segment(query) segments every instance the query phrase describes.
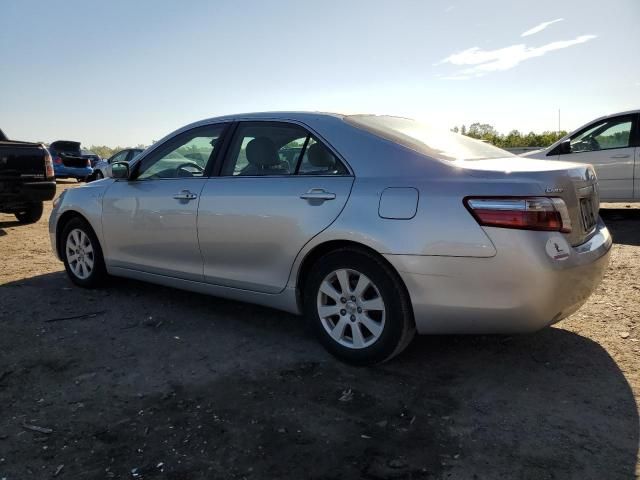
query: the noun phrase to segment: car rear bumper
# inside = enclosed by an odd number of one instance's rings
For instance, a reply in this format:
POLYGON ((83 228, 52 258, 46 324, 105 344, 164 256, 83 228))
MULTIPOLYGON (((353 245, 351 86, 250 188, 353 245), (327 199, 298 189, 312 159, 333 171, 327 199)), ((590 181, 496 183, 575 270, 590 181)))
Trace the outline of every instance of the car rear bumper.
POLYGON ((29 182, 22 183, 18 182, 8 184, 7 191, 0 193, 0 208, 6 212, 10 212, 14 210, 24 208, 25 204, 37 203, 50 200, 54 197, 56 189, 56 184, 54 180, 49 181, 29 182))
POLYGON ((496 247, 497 254, 490 258, 448 257, 401 255, 388 255, 384 256, 396 267, 407 287, 413 306, 418 333, 514 333, 534 331, 557 322, 574 312, 585 302, 601 281, 608 264, 612 239, 604 223, 599 219, 596 233, 583 245, 568 248, 568 256, 561 259, 552 258, 545 247, 558 235, 551 232, 537 232, 496 228, 484 228, 496 247))
POLYGON ((67 178, 71 177, 74 178, 85 178, 89 176, 93 173, 93 169, 90 167, 70 167, 62 165, 54 164, 54 172, 56 177, 61 178, 67 178))

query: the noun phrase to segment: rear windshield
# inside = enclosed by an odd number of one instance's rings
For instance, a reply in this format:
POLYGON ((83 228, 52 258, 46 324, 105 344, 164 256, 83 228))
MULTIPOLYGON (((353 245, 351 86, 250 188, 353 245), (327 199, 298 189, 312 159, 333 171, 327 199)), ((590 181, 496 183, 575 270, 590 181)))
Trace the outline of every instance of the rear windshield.
POLYGON ((509 157, 516 157, 513 154, 484 142, 442 129, 437 129, 414 120, 400 117, 368 115, 351 115, 344 117, 347 122, 359 128, 367 130, 374 134, 436 159, 451 161, 468 160, 478 160, 509 157))

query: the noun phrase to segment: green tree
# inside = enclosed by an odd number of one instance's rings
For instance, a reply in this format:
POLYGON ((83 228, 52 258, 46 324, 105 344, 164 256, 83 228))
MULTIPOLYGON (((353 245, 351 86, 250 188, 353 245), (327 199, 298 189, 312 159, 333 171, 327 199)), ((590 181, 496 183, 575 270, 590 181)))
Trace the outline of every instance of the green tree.
MULTIPOLYGON (((547 131, 540 133, 530 132, 525 135, 517 130, 512 130, 506 135, 499 133, 492 125, 477 122, 470 125, 468 131, 464 125, 460 128, 459 132, 464 135, 488 142, 500 148, 537 147, 547 147, 566 135, 567 131, 552 132, 554 131, 547 131)), ((457 126, 451 131, 456 131, 457 126)))

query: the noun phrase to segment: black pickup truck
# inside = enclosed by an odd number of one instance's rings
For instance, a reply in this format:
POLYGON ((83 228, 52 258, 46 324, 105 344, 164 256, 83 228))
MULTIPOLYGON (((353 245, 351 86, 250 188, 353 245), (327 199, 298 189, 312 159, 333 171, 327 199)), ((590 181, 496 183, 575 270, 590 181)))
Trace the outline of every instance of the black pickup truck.
POLYGON ((20 223, 32 223, 38 221, 42 215, 43 209, 43 201, 50 200, 54 197, 56 189, 52 160, 48 151, 42 144, 9 140, 0 129, 0 213, 7 213, 14 214, 20 223))

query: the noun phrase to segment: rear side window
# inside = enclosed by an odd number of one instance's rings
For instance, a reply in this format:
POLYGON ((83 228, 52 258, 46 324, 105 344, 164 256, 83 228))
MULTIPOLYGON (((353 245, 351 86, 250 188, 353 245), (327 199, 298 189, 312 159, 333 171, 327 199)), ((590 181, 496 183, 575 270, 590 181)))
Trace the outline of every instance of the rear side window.
POLYGON ((222 171, 222 176, 278 176, 315 174, 320 175, 343 175, 348 173, 343 165, 328 148, 303 128, 297 125, 280 122, 245 122, 240 124, 232 141, 227 160, 224 165, 222 171))

